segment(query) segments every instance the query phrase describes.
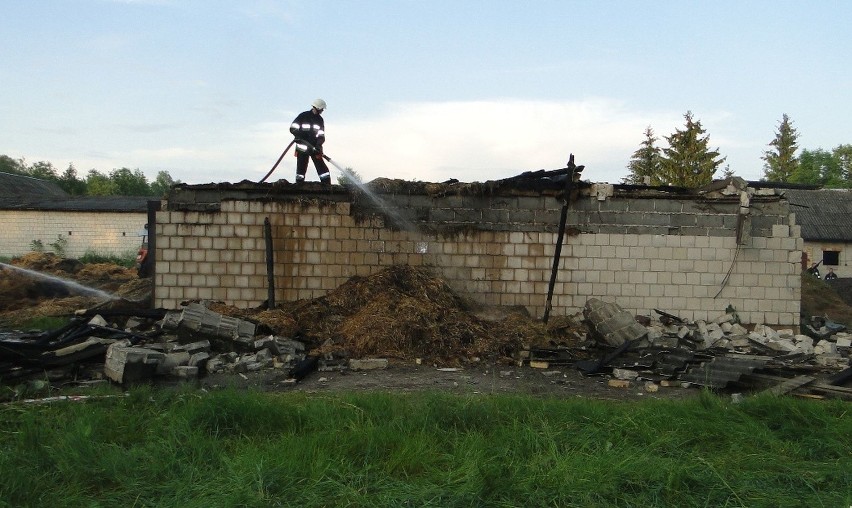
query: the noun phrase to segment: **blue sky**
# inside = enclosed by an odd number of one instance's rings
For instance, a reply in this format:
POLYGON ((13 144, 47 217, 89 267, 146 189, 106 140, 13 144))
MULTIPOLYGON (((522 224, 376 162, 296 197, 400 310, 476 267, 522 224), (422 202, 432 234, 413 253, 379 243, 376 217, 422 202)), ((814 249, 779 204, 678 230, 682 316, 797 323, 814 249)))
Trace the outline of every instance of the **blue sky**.
MULTIPOLYGON (((691 110, 736 175, 752 180, 762 177, 762 155, 785 112, 793 120, 802 149, 830 148, 852 141, 852 3, 831 1, 610 1, 280 0, 0 0, 4 21, 0 41, 0 155, 53 163, 61 172, 72 162, 82 177, 91 169, 138 168, 152 179, 162 170, 187 183, 259 181, 291 139, 288 124, 316 98, 326 99, 326 153, 338 164, 354 168, 366 181, 379 177, 439 182, 453 177, 466 182, 501 179, 529 170, 562 168, 571 152, 585 168, 584 180, 618 183, 649 124, 661 139, 683 126, 683 113, 691 110)), ((295 158, 288 156, 270 179, 293 178, 295 158)), ((318 179, 310 167, 308 180, 318 179)))

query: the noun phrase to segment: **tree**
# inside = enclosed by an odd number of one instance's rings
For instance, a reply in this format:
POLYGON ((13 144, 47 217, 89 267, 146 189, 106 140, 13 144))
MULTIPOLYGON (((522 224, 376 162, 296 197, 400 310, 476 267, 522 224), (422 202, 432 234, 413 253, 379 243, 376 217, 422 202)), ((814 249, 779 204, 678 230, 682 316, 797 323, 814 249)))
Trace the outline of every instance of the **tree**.
POLYGON ((167 171, 159 171, 155 179, 150 186, 150 195, 161 197, 167 193, 173 185, 180 183, 180 181, 174 181, 167 171))
POLYGON ((642 142, 639 149, 634 152, 627 166, 629 173, 621 182, 625 184, 641 184, 646 183, 646 178, 651 185, 659 185, 662 183, 660 179, 661 173, 661 150, 655 144, 658 138, 654 136, 653 129, 649 125, 644 132, 645 138, 642 142))
POLYGON ((77 172, 72 162, 68 167, 59 177, 57 181, 58 184, 64 191, 73 196, 85 195, 87 191, 86 182, 77 177, 77 172))
POLYGON ((834 156, 837 160, 840 167, 840 172, 842 177, 845 181, 844 187, 848 188, 852 188, 852 144, 842 144, 834 148, 832 152, 834 156))
POLYGON ((94 169, 92 169, 88 172, 86 180, 87 194, 94 196, 109 196, 118 194, 118 186, 107 176, 94 169))
POLYGON ((832 188, 839 188, 846 187, 849 181, 844 178, 840 158, 835 156, 835 154, 824 149, 820 148, 815 150, 804 149, 800 155, 798 168, 791 178, 790 182, 814 185, 820 185, 832 188))
POLYGON ((357 172, 357 171, 350 167, 346 167, 344 171, 339 174, 337 179, 337 183, 342 186, 353 186, 351 185, 359 186, 363 181, 361 177, 357 172))
POLYGON ((699 121, 694 119, 691 110, 685 114, 685 130, 678 130, 666 138, 669 147, 663 149, 663 155, 661 159, 661 182, 665 184, 686 187, 698 187, 711 182, 718 167, 725 161, 725 157, 720 158, 718 150, 712 150, 708 149, 709 139, 699 121))
POLYGON ((798 167, 798 160, 795 153, 798 149, 798 132, 792 127, 791 122, 787 114, 783 114, 781 122, 778 127, 775 138, 768 144, 774 149, 765 151, 762 158, 765 162, 764 167, 764 181, 788 182, 796 171, 798 167))
POLYGON ((40 161, 32 164, 27 170, 27 175, 44 180, 53 182, 57 182, 59 178, 57 172, 52 163, 45 161, 40 161))
POLYGON ((6 155, 0 155, 0 172, 3 172, 12 174, 23 175, 27 174, 26 169, 26 165, 24 159, 13 159, 6 155))
POLYGON ((117 195, 132 196, 145 196, 150 195, 151 190, 146 177, 139 169, 133 170, 123 167, 124 168, 114 169, 110 172, 109 178, 115 185, 117 195))

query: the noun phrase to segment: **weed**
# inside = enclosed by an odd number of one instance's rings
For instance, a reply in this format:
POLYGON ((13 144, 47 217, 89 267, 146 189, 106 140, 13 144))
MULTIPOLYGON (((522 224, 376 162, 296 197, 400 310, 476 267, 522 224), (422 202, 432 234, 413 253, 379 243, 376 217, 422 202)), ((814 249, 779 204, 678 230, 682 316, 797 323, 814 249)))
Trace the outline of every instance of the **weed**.
POLYGON ((99 253, 88 249, 79 259, 80 262, 86 264, 105 263, 119 265, 127 268, 131 268, 135 266, 135 252, 130 252, 120 255, 99 253))
POLYGON ((60 328, 70 322, 70 318, 66 317, 52 316, 36 316, 21 322, 17 324, 17 327, 30 330, 52 330, 60 328))
POLYGON ((67 251, 68 240, 60 234, 61 235, 57 235, 57 239, 49 244, 54 253, 59 257, 64 258, 67 251))

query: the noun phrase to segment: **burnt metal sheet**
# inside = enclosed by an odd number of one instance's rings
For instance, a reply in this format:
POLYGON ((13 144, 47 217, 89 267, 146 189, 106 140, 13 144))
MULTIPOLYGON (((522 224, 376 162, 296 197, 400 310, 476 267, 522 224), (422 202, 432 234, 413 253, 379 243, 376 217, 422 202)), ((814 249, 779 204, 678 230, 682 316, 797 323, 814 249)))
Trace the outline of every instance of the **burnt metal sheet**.
POLYGON ((744 375, 761 368, 765 366, 766 361, 762 360, 748 359, 741 359, 729 357, 716 357, 709 361, 700 364, 691 368, 684 374, 678 377, 680 380, 690 382, 701 386, 705 386, 718 389, 726 387, 729 383, 737 381, 744 375))

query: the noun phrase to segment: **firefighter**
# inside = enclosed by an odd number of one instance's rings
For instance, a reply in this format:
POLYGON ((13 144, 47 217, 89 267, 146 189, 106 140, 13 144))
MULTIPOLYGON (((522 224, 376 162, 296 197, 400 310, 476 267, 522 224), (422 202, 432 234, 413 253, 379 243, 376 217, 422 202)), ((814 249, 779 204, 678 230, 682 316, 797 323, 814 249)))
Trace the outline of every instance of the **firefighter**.
POLYGON ((295 155, 297 159, 296 176, 296 183, 304 183, 309 159, 313 159, 313 163, 322 184, 331 185, 330 171, 323 158, 322 146, 325 140, 324 121, 321 115, 326 108, 326 101, 317 98, 311 105, 311 109, 300 114, 294 119, 290 127, 290 132, 294 135, 296 148, 295 155))

